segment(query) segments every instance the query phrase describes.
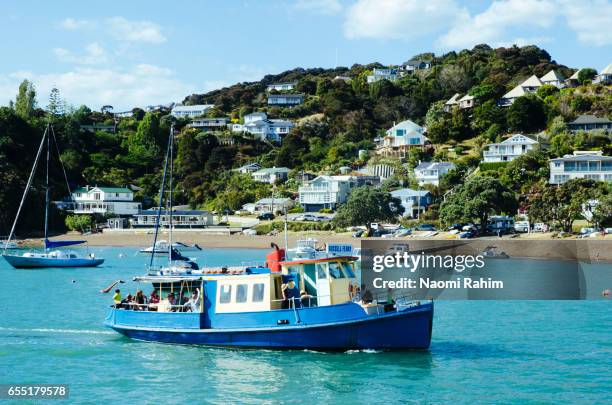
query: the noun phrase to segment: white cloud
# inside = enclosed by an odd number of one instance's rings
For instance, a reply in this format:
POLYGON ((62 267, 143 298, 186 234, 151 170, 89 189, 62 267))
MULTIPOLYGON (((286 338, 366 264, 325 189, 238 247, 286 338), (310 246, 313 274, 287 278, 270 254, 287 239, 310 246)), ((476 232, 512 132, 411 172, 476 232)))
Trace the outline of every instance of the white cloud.
POLYGON ((65 19, 58 23, 58 26, 63 29, 68 30, 76 30, 89 26, 95 25, 96 24, 92 22, 87 20, 79 20, 72 18, 65 18, 65 19))
POLYGON ((517 42, 520 38, 508 40, 511 35, 509 31, 530 29, 535 27, 540 29, 551 27, 555 19, 557 5, 552 0, 496 0, 486 10, 473 16, 465 13, 450 31, 438 39, 438 43, 445 48, 451 48, 470 47, 477 44, 486 43, 495 46, 517 42))
POLYGON ((465 14, 464 10, 458 6, 454 0, 358 0, 348 11, 347 18, 344 24, 344 32, 345 36, 352 39, 361 38, 388 39, 398 39, 407 40, 448 29, 458 17, 465 14))
POLYGON ((294 5, 294 9, 298 11, 304 11, 324 15, 333 15, 338 13, 342 10, 342 6, 339 0, 297 0, 294 5))
POLYGON ((560 11, 566 18, 569 26, 577 35, 580 42, 593 45, 600 46, 608 45, 612 44, 612 3, 606 0, 583 0, 579 2, 566 0, 559 0, 560 11))
POLYGON ((154 43, 155 44, 166 42, 166 37, 162 34, 160 26, 150 21, 144 21, 127 20, 126 18, 117 16, 119 17, 113 17, 106 20, 107 29, 116 39, 121 41, 154 43))
POLYGON ((116 110, 130 109, 136 106, 153 105, 181 100, 196 89, 192 86, 178 79, 172 70, 162 67, 145 64, 141 64, 128 69, 78 67, 62 73, 42 74, 21 71, 12 73, 4 76, 0 75, 0 93, 7 98, 0 101, 5 104, 16 95, 19 82, 25 78, 33 82, 37 90, 39 104, 46 105, 48 95, 52 87, 57 87, 66 101, 70 104, 75 105, 85 104, 94 109, 106 104, 113 105, 116 110))
POLYGON ((104 48, 96 42, 88 44, 85 48, 85 53, 81 55, 76 54, 71 51, 64 48, 54 48, 53 52, 58 59, 63 62, 90 65, 100 65, 108 63, 108 54, 104 48))

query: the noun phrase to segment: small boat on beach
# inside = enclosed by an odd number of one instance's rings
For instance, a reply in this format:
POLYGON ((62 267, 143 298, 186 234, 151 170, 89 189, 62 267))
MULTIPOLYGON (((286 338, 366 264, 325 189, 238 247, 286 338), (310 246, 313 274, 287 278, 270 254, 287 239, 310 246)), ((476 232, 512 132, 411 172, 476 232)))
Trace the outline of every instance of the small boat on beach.
POLYGON ((497 246, 487 246, 483 251, 481 254, 484 258, 491 259, 507 259, 510 257, 509 256, 506 252, 499 250, 497 246))
POLYGON ((82 256, 73 251, 67 252, 59 250, 52 250, 60 247, 81 244, 86 242, 80 240, 72 241, 68 240, 62 241, 53 241, 48 239, 50 197, 49 174, 49 164, 51 147, 50 143, 52 135, 57 145, 52 125, 48 124, 46 128, 35 158, 29 177, 8 238, 5 242, 2 256, 9 264, 15 268, 89 267, 93 267, 98 266, 105 262, 103 258, 96 258, 94 254, 89 254, 86 256, 82 256), (46 168, 45 201, 44 246, 44 252, 28 252, 21 254, 7 253, 9 246, 14 235, 16 226, 26 197, 31 186, 34 175, 44 147, 46 142, 46 168))

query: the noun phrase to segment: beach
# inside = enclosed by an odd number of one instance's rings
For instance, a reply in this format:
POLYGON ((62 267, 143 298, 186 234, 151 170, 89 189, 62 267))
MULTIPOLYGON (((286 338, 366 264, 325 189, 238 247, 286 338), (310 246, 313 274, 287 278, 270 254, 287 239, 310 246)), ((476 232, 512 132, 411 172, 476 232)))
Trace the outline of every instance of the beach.
MULTIPOLYGON (((488 237, 472 239, 458 239, 446 232, 442 232, 432 237, 424 237, 425 232, 417 232, 409 238, 353 238, 350 233, 341 234, 326 232, 289 232, 287 239, 288 247, 294 247, 298 240, 310 238, 316 239, 320 247, 324 249, 327 244, 351 244, 358 248, 362 242, 383 241, 387 243, 407 243, 417 249, 433 243, 438 245, 445 242, 462 243, 468 241, 471 248, 482 250, 489 246, 494 246, 513 257, 543 258, 572 260, 576 258, 587 261, 601 261, 612 262, 612 235, 581 239, 571 238, 553 238, 551 233, 541 233, 521 234, 515 238, 488 237)), ((285 237, 283 232, 273 235, 216 234, 207 232, 174 230, 174 240, 189 244, 197 244, 203 248, 223 248, 270 249, 272 242, 281 247, 285 247, 285 237)), ((89 246, 117 246, 146 247, 152 245, 153 235, 151 230, 106 232, 84 235, 77 233, 70 233, 54 236, 53 240, 85 240, 89 246)), ((24 239, 23 244, 33 246, 42 245, 42 239, 24 239)), ((157 240, 170 239, 165 230, 160 232, 157 240)))

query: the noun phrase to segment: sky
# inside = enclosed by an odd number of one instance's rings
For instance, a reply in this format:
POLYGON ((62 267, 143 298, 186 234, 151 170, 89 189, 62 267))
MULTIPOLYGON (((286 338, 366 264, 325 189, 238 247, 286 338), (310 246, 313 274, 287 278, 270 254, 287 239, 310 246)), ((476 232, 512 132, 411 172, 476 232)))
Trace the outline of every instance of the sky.
POLYGON ((0 15, 0 105, 5 105, 16 96, 18 85, 25 77, 35 83, 40 107, 46 107, 50 88, 57 87, 68 104, 77 107, 84 104, 97 111, 102 105, 112 105, 115 111, 180 101, 189 94, 198 94, 239 82, 260 80, 265 74, 275 74, 294 68, 347 66, 370 63, 399 64, 418 53, 458 51, 484 42, 494 47, 534 44, 546 49, 557 62, 572 67, 591 67, 600 70, 612 62, 612 1, 604 0, 299 0, 158 1, 152 0, 85 2, 57 0, 48 2, 20 1, 2 3, 0 15))

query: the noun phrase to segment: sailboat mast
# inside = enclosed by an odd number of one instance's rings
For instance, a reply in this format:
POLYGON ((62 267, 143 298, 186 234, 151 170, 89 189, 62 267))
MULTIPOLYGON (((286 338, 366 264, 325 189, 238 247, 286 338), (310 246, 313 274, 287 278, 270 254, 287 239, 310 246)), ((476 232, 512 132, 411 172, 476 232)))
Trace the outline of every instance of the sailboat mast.
POLYGON ((169 253, 168 251, 169 267, 170 267, 172 260, 173 231, 173 148, 174 140, 173 142, 174 132, 174 124, 171 124, 170 129, 169 143, 170 142, 169 148, 170 152, 169 159, 170 170, 169 187, 169 209, 170 213, 169 222, 169 247, 168 245, 169 253))
POLYGON ((13 238, 17 222, 26 197, 31 186, 32 181, 37 168, 40 157, 44 144, 46 135, 48 137, 48 132, 46 128, 42 138, 37 152, 35 160, 33 165, 25 188, 18 209, 10 231, 9 236, 4 247, 5 252, 9 243, 13 238))
POLYGON ((49 132, 50 124, 48 124, 47 129, 47 143, 46 166, 46 173, 45 196, 45 227, 44 231, 45 245, 45 250, 47 250, 48 231, 49 203, 50 198, 49 187, 49 172, 50 150, 50 139, 49 132))

